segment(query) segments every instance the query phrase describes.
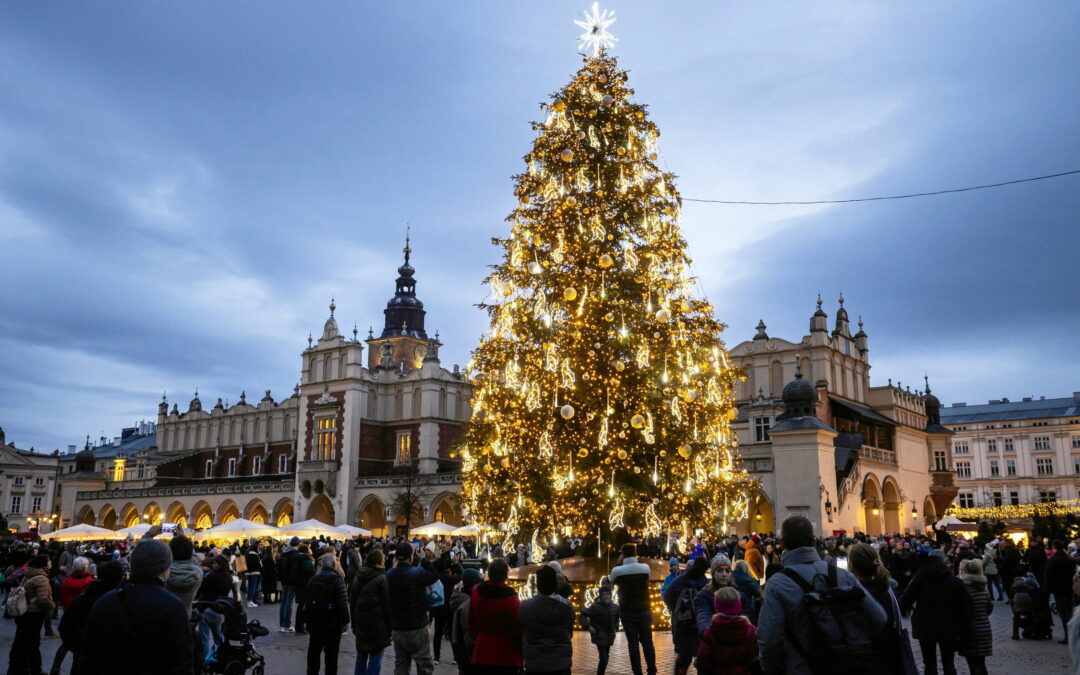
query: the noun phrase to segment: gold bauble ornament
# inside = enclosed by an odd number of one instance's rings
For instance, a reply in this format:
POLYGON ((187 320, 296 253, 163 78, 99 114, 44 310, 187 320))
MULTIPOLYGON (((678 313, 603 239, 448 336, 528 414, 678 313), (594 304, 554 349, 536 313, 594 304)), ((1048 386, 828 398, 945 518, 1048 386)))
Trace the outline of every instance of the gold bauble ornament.
POLYGON ((572 149, 566 147, 560 154, 560 159, 564 162, 571 162, 574 157, 574 153, 572 149))
POLYGON ((655 316, 656 320, 662 323, 666 323, 670 318, 670 312, 667 308, 662 308, 656 312, 655 316))
POLYGON ((554 103, 552 107, 556 112, 561 112, 566 109, 566 105, 564 101, 559 100, 554 103))
POLYGON ((580 448, 577 454, 579 458, 584 458, 588 456, 588 450, 585 448, 580 448))
POLYGON ((645 424, 645 418, 640 414, 636 414, 632 416, 630 423, 636 429, 640 429, 644 428, 645 424))
POLYGON ((566 200, 566 204, 569 206, 573 206, 577 204, 577 198, 573 195, 569 195, 566 200))
POLYGON ((625 449, 620 449, 617 454, 618 458, 621 460, 626 460, 628 456, 628 454, 625 449))
POLYGON ((613 321, 614 317, 613 313, 609 312, 604 316, 605 320, 609 322, 613 321))
POLYGON ((539 262, 533 261, 529 263, 527 268, 530 274, 537 275, 542 273, 543 269, 539 262))
POLYGON ((617 148, 617 155, 621 157, 622 156, 624 156, 626 152, 624 148, 620 146, 620 147, 617 148))
POLYGON ((613 265, 614 261, 611 255, 604 253, 599 258, 598 263, 601 268, 608 268, 613 265))
POLYGON ((560 415, 563 417, 561 418, 569 420, 575 415, 575 410, 573 406, 569 404, 565 404, 560 410, 560 415))
POLYGON ((527 194, 520 196, 520 200, 522 204, 529 204, 531 197, 527 194))
POLYGON ((598 80, 602 83, 606 83, 608 80, 608 78, 606 74, 601 74, 598 76, 598 80))
POLYGON ((573 301, 577 296, 577 292, 575 288, 569 287, 564 290, 563 296, 566 301, 573 301))
POLYGON ((679 447, 678 451, 680 456, 684 458, 689 458, 692 453, 692 447, 688 444, 684 444, 679 447))
POLYGON ((651 161, 656 161, 658 158, 657 152, 653 152, 648 155, 648 156, 651 161))
POLYGON ((687 313, 692 311, 692 306, 690 302, 686 300, 681 300, 681 308, 683 312, 687 313))
POLYGON ((579 140, 584 139, 586 135, 584 131, 579 130, 576 135, 579 140))
POLYGON ((695 389, 685 390, 684 399, 689 402, 694 402, 698 397, 698 393, 695 389))
POLYGON ((634 473, 636 474, 640 474, 641 472, 641 467, 639 466, 635 466, 634 469, 634 473))
POLYGON ((626 365, 622 360, 616 360, 614 363, 615 371, 621 372, 625 369, 626 365))
POLYGON ((508 457, 503 457, 500 463, 503 468, 508 468, 510 464, 510 461, 508 457))
POLYGON ((603 105, 610 105, 614 100, 614 99, 610 94, 606 94, 602 97, 601 101, 603 105))

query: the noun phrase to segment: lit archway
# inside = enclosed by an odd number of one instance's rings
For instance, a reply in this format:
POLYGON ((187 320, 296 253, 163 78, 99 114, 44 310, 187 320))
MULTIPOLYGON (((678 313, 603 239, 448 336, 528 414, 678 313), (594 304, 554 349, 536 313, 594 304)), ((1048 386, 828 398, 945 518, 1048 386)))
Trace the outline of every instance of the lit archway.
POLYGON ((359 507, 357 523, 361 527, 371 531, 374 537, 382 537, 386 536, 386 511, 384 506, 378 498, 371 496, 359 507))
POLYGON ((465 524, 455 505, 455 500, 453 495, 449 494, 443 494, 433 500, 430 513, 433 522, 441 522, 458 527, 465 524))
POLYGON ((244 518, 262 524, 269 522, 269 513, 264 503, 258 499, 254 499, 245 507, 244 518))
POLYGON ((113 530, 118 529, 118 516, 115 510, 112 506, 107 504, 108 505, 103 506, 99 514, 99 523, 101 527, 113 530))
POLYGON ((888 534, 893 534, 902 533, 903 529, 901 521, 901 508, 902 506, 899 487, 893 477, 888 476, 883 484, 882 489, 884 516, 884 532, 888 534))
POLYGON ((240 513, 238 507, 231 499, 227 499, 218 506, 217 515, 218 524, 224 524, 240 518, 240 513))
POLYGON ((933 501, 930 496, 927 496, 924 501, 923 511, 924 525, 921 529, 924 531, 935 523, 938 519, 938 515, 933 501))
POLYGON ((181 502, 177 501, 171 504, 166 511, 165 522, 178 524, 185 529, 188 526, 187 513, 185 508, 181 502))
POLYGON ((314 497, 308 507, 307 514, 307 519, 314 519, 330 525, 334 525, 334 510, 332 504, 325 494, 320 493, 314 497))
POLYGON ((140 522, 141 522, 153 525, 163 523, 165 515, 160 508, 155 502, 151 502, 142 512, 140 522))
POLYGON ((292 524, 293 520, 294 503, 292 499, 288 498, 283 498, 274 506, 273 513, 273 524, 277 527, 284 527, 292 524))
POLYGON ((89 505, 85 505, 79 512, 75 520, 76 524, 84 524, 93 525, 96 521, 95 515, 93 510, 89 505))
POLYGON ((121 529, 133 526, 139 524, 141 521, 139 510, 133 504, 129 503, 121 509, 119 518, 116 522, 118 527, 115 529, 121 529))
POLYGON ((862 502, 864 515, 865 531, 868 535, 877 536, 883 534, 882 523, 882 509, 883 503, 880 483, 875 475, 870 472, 864 481, 862 493, 862 502))
POLYGON ((207 529, 213 526, 213 513, 209 505, 204 501, 198 501, 191 510, 190 515, 190 521, 198 532, 207 529))

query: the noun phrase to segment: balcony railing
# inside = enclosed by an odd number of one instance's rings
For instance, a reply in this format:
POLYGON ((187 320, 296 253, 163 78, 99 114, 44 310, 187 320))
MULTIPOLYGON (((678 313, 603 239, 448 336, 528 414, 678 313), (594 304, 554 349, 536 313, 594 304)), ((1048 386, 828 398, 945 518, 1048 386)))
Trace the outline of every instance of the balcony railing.
POLYGON ((895 465, 897 464, 896 452, 893 450, 888 450, 866 445, 863 445, 859 450, 859 454, 861 458, 873 461, 895 465))

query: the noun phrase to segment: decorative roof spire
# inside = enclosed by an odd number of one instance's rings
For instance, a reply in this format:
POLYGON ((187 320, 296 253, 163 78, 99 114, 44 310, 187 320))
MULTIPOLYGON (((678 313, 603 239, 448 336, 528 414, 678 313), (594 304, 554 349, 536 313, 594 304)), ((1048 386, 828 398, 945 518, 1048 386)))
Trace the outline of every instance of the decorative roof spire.
POLYGON ((358 331, 357 326, 354 322, 354 327, 352 332, 354 337, 352 341, 357 342, 358 340, 358 331))
POLYGON ((925 390, 924 394, 930 394, 931 390, 928 383, 928 375, 924 373, 925 390))
POLYGON ((412 250, 410 246, 410 237, 411 225, 407 224, 407 232, 405 240, 405 246, 403 249, 405 265, 409 265, 410 257, 412 250))
POLYGON ((384 325, 380 338, 386 338, 404 335, 426 340, 427 335, 424 329, 424 319, 425 313, 422 302, 416 297, 415 269, 411 265, 411 227, 407 227, 406 243, 403 249, 404 262, 398 269, 399 276, 396 280, 396 293, 387 304, 384 314, 385 318, 384 325), (408 331, 403 328, 407 323, 408 331))
POLYGON ((334 317, 334 313, 336 309, 336 306, 334 297, 332 296, 331 302, 329 306, 331 319, 332 318, 334 317))
POLYGON ((759 319, 759 322, 756 327, 757 334, 753 338, 753 340, 765 340, 770 339, 766 332, 766 326, 763 321, 763 319, 759 319))
POLYGON ((821 294, 818 292, 816 304, 816 309, 811 319, 810 329, 811 333, 828 331, 827 324, 827 314, 823 311, 821 294))

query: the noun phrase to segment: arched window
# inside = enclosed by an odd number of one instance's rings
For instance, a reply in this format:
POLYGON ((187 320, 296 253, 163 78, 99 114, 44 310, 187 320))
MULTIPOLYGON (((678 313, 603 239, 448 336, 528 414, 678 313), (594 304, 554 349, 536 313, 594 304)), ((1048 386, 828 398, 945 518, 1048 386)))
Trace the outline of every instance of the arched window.
POLYGON ((772 396, 777 397, 781 395, 784 386, 783 377, 783 370, 781 362, 778 360, 774 360, 771 365, 770 370, 770 386, 772 396))
POLYGON ((411 417, 418 417, 422 416, 422 390, 418 387, 414 389, 413 393, 411 417))

